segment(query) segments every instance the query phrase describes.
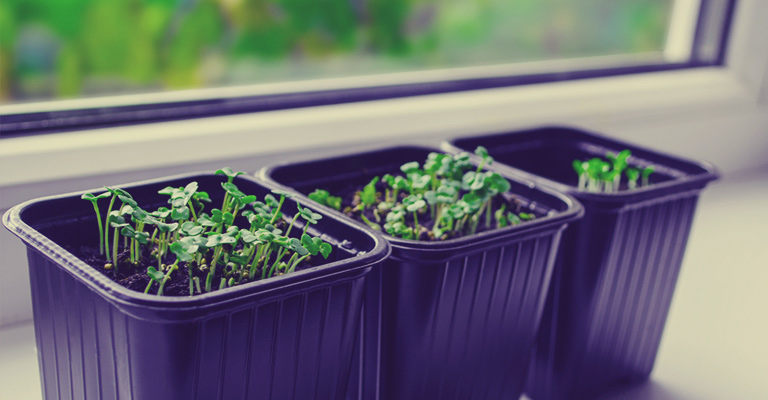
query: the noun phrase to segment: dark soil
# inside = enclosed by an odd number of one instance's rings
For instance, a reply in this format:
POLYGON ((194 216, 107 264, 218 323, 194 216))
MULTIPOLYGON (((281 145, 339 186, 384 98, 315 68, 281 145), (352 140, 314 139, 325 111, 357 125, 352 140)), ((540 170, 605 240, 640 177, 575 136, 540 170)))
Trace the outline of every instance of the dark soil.
MULTIPOLYGON (((144 292, 148 284, 151 280, 147 274, 147 268, 151 266, 158 269, 158 263, 156 258, 150 258, 145 255, 141 257, 137 265, 130 263, 130 254, 128 250, 123 251, 118 254, 118 268, 116 273, 113 262, 107 262, 106 257, 99 254, 98 248, 82 246, 75 248, 66 248, 73 254, 98 271, 122 286, 135 291, 144 292)), ((171 274, 164 287, 163 296, 189 296, 189 270, 186 263, 180 261, 178 269, 171 274)), ((219 264, 213 279, 213 291, 218 290, 221 278, 225 277, 236 276, 224 266, 219 264)), ((193 267, 193 276, 199 279, 203 291, 208 272, 193 267)), ((307 259, 296 267, 296 271, 312 267, 312 256, 307 259)), ((154 280, 148 294, 156 294, 160 286, 154 280)), ((172 265, 175 260, 174 255, 163 258, 163 264, 172 265)), ((243 281, 235 284, 235 286, 249 282, 243 281)), ((148 254, 149 248, 145 246, 144 252, 148 254)), ((256 275, 261 276, 260 269, 256 275)), ((196 289, 194 294, 199 294, 196 289)))

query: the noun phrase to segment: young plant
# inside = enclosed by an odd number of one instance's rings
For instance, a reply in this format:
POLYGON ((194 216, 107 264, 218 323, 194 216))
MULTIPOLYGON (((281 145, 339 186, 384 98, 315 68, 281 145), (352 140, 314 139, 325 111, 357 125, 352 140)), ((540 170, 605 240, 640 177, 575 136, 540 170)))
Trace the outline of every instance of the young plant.
POLYGON ((104 232, 101 215, 99 210, 98 203, 98 199, 106 198, 110 196, 110 192, 106 192, 96 196, 90 193, 86 193, 81 196, 82 199, 90 201, 92 204, 96 214, 99 233, 99 248, 100 254, 104 255, 104 232))
POLYGON ((317 189, 308 195, 310 199, 319 203, 335 209, 337 210, 341 210, 341 197, 331 196, 327 190, 317 189))
MULTIPOLYGON (((405 163, 399 169, 402 174, 387 174, 375 177, 359 191, 355 193, 352 203, 342 209, 348 215, 359 220, 375 230, 382 230, 395 237, 413 240, 442 240, 473 234, 481 230, 494 229, 517 224, 532 218, 534 214, 528 213, 524 219, 514 213, 521 213, 521 203, 505 196, 510 189, 510 183, 497 173, 483 171, 484 167, 494 161, 485 148, 479 146, 474 153, 481 158, 479 165, 473 165, 467 152, 455 155, 431 152, 423 164, 416 161, 405 163)), ((317 189, 309 197, 319 202, 329 196, 324 189, 317 189)))
POLYGON ((607 152, 605 157, 607 161, 597 157, 585 161, 576 159, 572 164, 574 170, 578 176, 578 189, 587 191, 611 193, 619 191, 621 186, 621 177, 623 173, 627 178, 627 188, 630 190, 636 189, 638 179, 642 174, 642 187, 649 186, 649 175, 654 172, 654 168, 650 165, 642 170, 629 166, 628 160, 631 155, 630 150, 626 149, 618 153, 607 152))
POLYGON ((221 207, 205 212, 205 204, 210 202, 209 194, 198 190, 198 183, 192 182, 183 187, 166 187, 157 193, 168 196, 168 207, 159 207, 152 212, 144 211, 124 189, 112 188, 97 196, 86 194, 81 197, 91 202, 97 215, 99 229, 100 251, 106 255, 105 269, 114 269, 114 277, 145 273, 149 280, 144 290, 148 294, 155 286, 157 295, 164 295, 169 282, 186 279, 189 295, 209 292, 257 280, 293 272, 311 257, 317 255, 328 258, 332 250, 331 245, 308 233, 309 226, 317 223, 323 216, 297 204, 298 211, 289 222, 284 216, 282 210, 286 198, 291 197, 290 193, 279 191, 266 195, 263 202, 257 200, 256 196, 243 193, 233 180, 243 173, 224 168, 215 172, 227 178, 221 185, 224 195, 221 207), (102 225, 102 219, 97 200, 111 197, 106 216, 106 230, 102 225), (288 236, 299 219, 303 227, 298 237, 288 236), (182 276, 176 272, 184 269, 188 272, 182 276), (287 227, 285 234, 278 226, 287 227), (110 242, 109 228, 113 229, 110 242))

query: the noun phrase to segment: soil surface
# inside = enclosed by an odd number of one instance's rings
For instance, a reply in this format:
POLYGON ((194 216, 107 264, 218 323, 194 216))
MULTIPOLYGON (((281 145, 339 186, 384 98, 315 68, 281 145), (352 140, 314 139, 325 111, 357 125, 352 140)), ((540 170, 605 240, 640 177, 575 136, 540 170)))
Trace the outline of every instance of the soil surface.
MULTIPOLYGON (((108 262, 105 256, 99 254, 99 248, 82 246, 75 248, 70 247, 66 249, 98 271, 122 286, 135 291, 144 292, 151 280, 147 273, 147 268, 151 266, 159 270, 157 259, 148 257, 149 251, 148 246, 143 246, 145 255, 141 257, 136 265, 130 262, 130 252, 126 250, 118 253, 118 268, 114 269, 114 262, 108 262)), ((188 263, 180 262, 177 269, 170 276, 164 287, 163 296, 190 296, 188 263)), ((213 279, 213 291, 218 291, 222 276, 228 278, 238 274, 219 264, 213 279)), ((197 277, 203 292, 208 272, 193 266, 193 277, 197 277)), ((296 267, 296 271, 311 268, 313 264, 312 257, 308 258, 296 267)), ((172 265, 176 257, 169 252, 171 256, 166 256, 162 261, 165 267, 172 265)), ((153 281, 148 293, 156 294, 159 288, 159 284, 153 281)), ((250 282, 243 280, 233 286, 244 284, 250 282)), ((260 269, 256 275, 261 276, 260 269)), ((195 294, 200 294, 195 288, 195 294)))

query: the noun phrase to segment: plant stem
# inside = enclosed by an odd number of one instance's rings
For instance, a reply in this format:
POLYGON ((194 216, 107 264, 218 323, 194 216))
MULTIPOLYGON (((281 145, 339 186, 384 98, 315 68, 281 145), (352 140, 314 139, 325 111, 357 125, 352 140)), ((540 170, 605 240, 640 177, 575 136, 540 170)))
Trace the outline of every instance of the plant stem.
POLYGON ((217 267, 218 261, 220 257, 223 250, 221 246, 218 246, 214 252, 214 257, 210 266, 209 272, 206 280, 206 284, 205 288, 206 292, 210 292, 212 289, 212 281, 217 267))
POLYGON ((293 226, 294 226, 294 224, 300 215, 300 214, 301 213, 297 212, 291 222, 285 234, 285 236, 289 236, 293 226))
POLYGON ((414 235, 418 241, 419 233, 419 226, 417 214, 417 210, 413 212, 414 220, 414 235))
POLYGON ((196 289, 198 293, 202 293, 201 287, 200 285, 200 281, 198 277, 194 277, 193 279, 195 284, 196 289))
POLYGON ((249 273, 249 279, 253 281, 258 265, 259 261, 261 257, 263 250, 267 245, 266 244, 264 245, 258 246, 258 250, 257 250, 252 262, 251 265, 249 273))
POLYGON ((187 265, 189 280, 189 294, 191 297, 194 293, 193 280, 194 278, 193 274, 193 270, 190 262, 187 262, 186 267, 187 265))
POLYGON ((162 296, 163 294, 164 287, 166 283, 170 278, 170 274, 175 271, 178 267, 178 265, 179 259, 177 258, 173 265, 170 267, 164 276, 157 293, 158 296, 162 296))
POLYGON ((286 272, 287 273, 292 273, 299 264, 308 257, 309 257, 309 254, 297 259, 290 267, 286 272))
POLYGON ((109 249, 109 238, 108 231, 110 218, 110 214, 117 196, 113 194, 108 208, 107 210, 107 214, 106 221, 107 229, 104 230, 104 240, 106 253, 106 257, 108 262, 111 261, 108 249, 109 249))
POLYGON ((118 251, 119 237, 119 233, 118 228, 114 228, 113 242, 114 240, 113 247, 113 263, 115 272, 115 276, 117 276, 119 272, 118 265, 118 251))
POLYGON ((98 227, 99 229, 100 250, 100 254, 103 255, 104 253, 104 241, 103 226, 102 221, 97 203, 97 201, 93 201, 92 203, 96 214, 98 227))
POLYGON ((280 213, 281 208, 285 199, 285 195, 281 195, 278 206, 274 212, 272 217, 270 221, 270 224, 274 225, 275 222, 279 213, 280 213))
POLYGON ((188 206, 188 209, 189 207, 192 216, 192 220, 195 222, 197 222, 197 216, 193 205, 191 201, 191 200, 187 202, 188 206))

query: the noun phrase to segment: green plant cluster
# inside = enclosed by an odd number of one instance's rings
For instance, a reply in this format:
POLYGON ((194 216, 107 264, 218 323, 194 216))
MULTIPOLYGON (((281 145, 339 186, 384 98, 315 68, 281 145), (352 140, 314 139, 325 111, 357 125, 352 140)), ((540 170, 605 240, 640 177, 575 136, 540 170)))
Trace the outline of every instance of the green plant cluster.
MULTIPOLYGON (((474 234, 480 228, 491 229, 514 225, 536 218, 532 213, 520 212, 519 205, 513 207, 504 202, 501 195, 510 189, 510 183, 496 172, 483 171, 484 166, 491 163, 492 159, 485 148, 479 146, 474 152, 483 159, 477 167, 472 164, 468 152, 454 155, 431 152, 423 165, 416 161, 407 163, 401 166, 402 175, 387 174, 375 177, 354 196, 353 204, 345 208, 343 212, 358 218, 375 230, 382 230, 395 237, 413 240, 442 240, 474 234), (431 220, 431 228, 424 227, 423 220, 431 220)), ((312 193, 314 198, 328 198, 325 190, 319 189, 312 193)))
POLYGON ((322 216, 297 203, 298 211, 291 220, 287 220, 281 210, 285 199, 292 194, 281 191, 273 191, 280 199, 271 194, 266 195, 263 202, 239 190, 233 180, 244 172, 234 172, 228 167, 216 171, 216 175, 226 175, 227 181, 221 184, 225 194, 221 207, 204 212, 205 204, 211 202, 208 193, 198 190, 198 182, 192 182, 184 187, 166 187, 157 193, 169 196, 169 207, 162 207, 150 212, 142 209, 126 190, 106 187, 106 192, 99 195, 83 194, 82 198, 91 202, 96 213, 100 239, 99 250, 106 259, 105 269, 114 269, 116 276, 122 268, 124 274, 136 273, 144 256, 157 265, 147 266, 146 273, 151 278, 144 293, 149 292, 153 285, 157 284, 157 294, 161 295, 172 274, 183 266, 189 271, 189 295, 204 293, 274 276, 293 272, 302 261, 319 254, 327 258, 332 250, 331 245, 307 233, 308 226, 318 223, 322 216), (106 229, 102 221, 98 200, 110 198, 106 214, 106 229), (289 236, 298 218, 304 219, 304 226, 299 238, 289 236), (248 227, 242 228, 235 224, 239 217, 247 219, 248 227), (221 278, 217 284, 213 282, 219 268, 221 278), (121 260, 117 258, 123 253, 127 253, 121 260), (202 283, 199 276, 206 277, 202 283))
POLYGON ((630 190, 638 188, 638 179, 641 179, 641 187, 645 187, 649 185, 649 177, 654 171, 654 167, 650 166, 640 169, 641 168, 630 167, 627 161, 631 155, 631 150, 625 149, 618 153, 608 152, 606 156, 607 161, 597 157, 584 161, 577 159, 573 161, 573 167, 579 178, 578 185, 579 189, 593 192, 599 192, 612 193, 620 190, 622 173, 627 177, 627 188, 630 190))

